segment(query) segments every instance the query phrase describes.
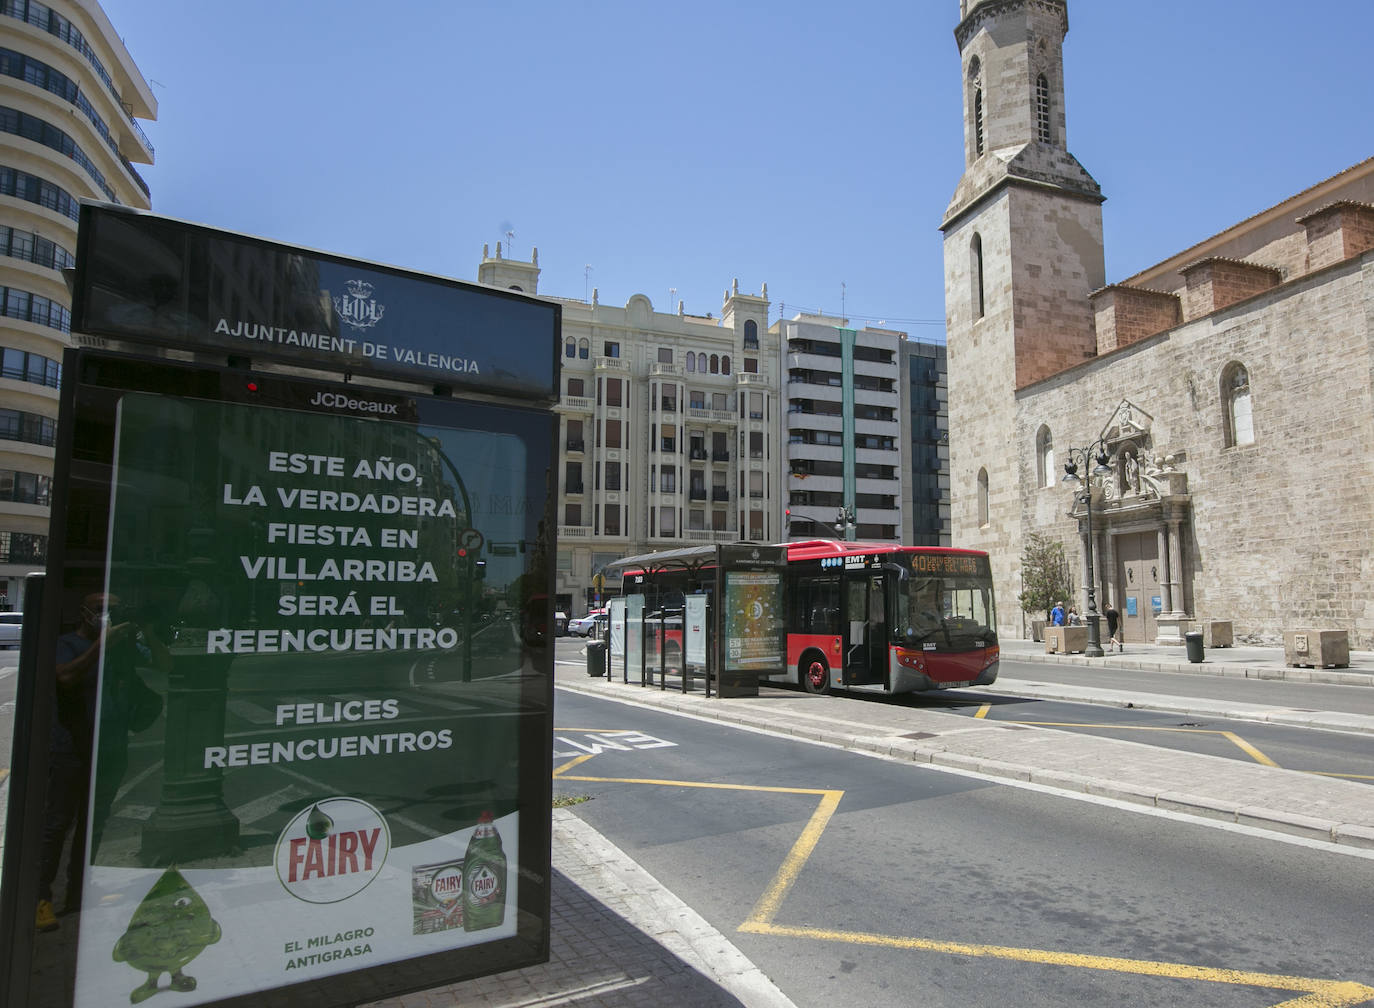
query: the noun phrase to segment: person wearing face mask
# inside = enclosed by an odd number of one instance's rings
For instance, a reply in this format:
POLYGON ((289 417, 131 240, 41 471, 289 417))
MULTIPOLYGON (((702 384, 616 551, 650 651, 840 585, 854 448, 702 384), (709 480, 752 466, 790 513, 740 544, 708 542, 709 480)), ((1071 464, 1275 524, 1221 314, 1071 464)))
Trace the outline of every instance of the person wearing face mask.
POLYGON ((101 769, 100 784, 96 787, 92 844, 95 848, 127 763, 128 736, 134 721, 146 716, 150 693, 160 712, 160 701, 139 678, 134 666, 167 659, 167 651, 154 634, 123 618, 118 597, 95 592, 82 600, 80 627, 58 638, 55 659, 55 701, 51 733, 48 792, 41 849, 36 929, 49 932, 60 925, 53 907, 53 888, 69 832, 73 837, 69 856, 63 914, 79 910, 85 853, 91 775, 98 760, 101 769), (95 751, 97 711, 100 717, 99 750, 95 751), (103 687, 100 666, 102 651, 106 657, 103 687), (144 704, 143 716, 136 708, 144 704))

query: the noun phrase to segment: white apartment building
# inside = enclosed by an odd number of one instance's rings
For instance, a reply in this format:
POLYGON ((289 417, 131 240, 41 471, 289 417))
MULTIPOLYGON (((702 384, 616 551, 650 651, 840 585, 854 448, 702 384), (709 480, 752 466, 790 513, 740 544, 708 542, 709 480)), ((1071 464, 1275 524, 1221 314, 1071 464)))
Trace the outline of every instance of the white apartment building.
POLYGON ((903 537, 903 510, 911 505, 903 500, 903 466, 909 462, 905 446, 909 435, 901 417, 903 332, 875 328, 849 329, 844 319, 813 315, 800 315, 773 325, 786 353, 786 414, 785 421, 788 536, 793 539, 838 538, 900 542, 903 537))
POLYGON ((149 210, 149 189, 132 165, 153 163, 154 150, 135 119, 156 119, 157 101, 108 18, 95 0, 11 0, 0 5, 0 526, 0 608, 20 609, 24 575, 45 566, 62 353, 70 344, 70 295, 61 272, 74 264, 79 203, 84 197, 149 210))
MULTIPOLYGON (((676 314, 655 311, 649 298, 637 293, 622 306, 602 305, 595 291, 589 302, 561 299, 563 332, 557 493, 558 541, 556 605, 573 616, 617 590, 616 582, 598 587, 594 578, 606 564, 625 556, 715 542, 778 541, 783 537, 784 470, 780 450, 780 356, 778 332, 767 330, 769 306, 766 284, 759 295, 741 294, 737 280, 724 295, 720 319, 686 314, 680 302, 676 314)), ((499 242, 494 257, 484 248, 478 282, 537 294, 539 271, 537 249, 528 262, 504 258, 499 242)))

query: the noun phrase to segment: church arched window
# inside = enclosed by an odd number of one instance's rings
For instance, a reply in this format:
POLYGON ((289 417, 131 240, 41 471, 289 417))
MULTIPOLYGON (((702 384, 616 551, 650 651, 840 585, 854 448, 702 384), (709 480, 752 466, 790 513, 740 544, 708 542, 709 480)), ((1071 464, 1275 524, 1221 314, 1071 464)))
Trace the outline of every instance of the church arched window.
POLYGON ((1047 425, 1042 425, 1037 433, 1036 442, 1037 474, 1038 481, 1037 485, 1041 487, 1049 487, 1054 485, 1056 476, 1055 459, 1052 435, 1047 425))
POLYGON ((968 74, 969 97, 968 111, 972 118, 970 125, 972 136, 974 157, 982 157, 985 148, 984 137, 983 92, 981 80, 981 64, 976 56, 970 62, 968 74))
POLYGON ((981 237, 976 231, 970 244, 970 266, 971 300, 972 315, 975 320, 984 318, 985 310, 984 279, 984 261, 981 237))
POLYGON ((757 321, 751 319, 745 321, 743 339, 743 344, 746 349, 755 349, 759 348, 758 329, 757 321))
POLYGON ((989 478, 986 468, 980 468, 977 479, 977 490, 979 525, 985 527, 990 524, 990 501, 989 478))
POLYGON ((1043 73, 1037 77, 1036 86, 1036 113, 1037 135, 1040 142, 1047 143, 1051 142, 1050 90, 1047 78, 1043 73))
POLYGON ((1253 408, 1252 392, 1247 369, 1238 362, 1232 362, 1223 371, 1221 383, 1221 397, 1224 410, 1225 442, 1226 448, 1254 444, 1253 408))

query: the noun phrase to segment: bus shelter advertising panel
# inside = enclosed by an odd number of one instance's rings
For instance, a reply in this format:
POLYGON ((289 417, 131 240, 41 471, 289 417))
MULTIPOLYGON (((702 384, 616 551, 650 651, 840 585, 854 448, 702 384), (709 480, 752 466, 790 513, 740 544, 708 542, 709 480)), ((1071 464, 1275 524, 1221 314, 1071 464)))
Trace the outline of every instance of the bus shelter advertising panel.
POLYGON ((107 1006, 113 989, 139 1000, 162 988, 184 992, 179 1004, 200 1004, 516 938, 522 907, 537 906, 547 893, 523 894, 525 863, 541 864, 538 816, 546 700, 534 684, 547 642, 539 586, 547 555, 538 526, 549 440, 547 420, 536 411, 438 401, 414 403, 415 421, 402 423, 177 396, 90 389, 83 399, 114 422, 104 564, 82 565, 80 536, 70 536, 64 594, 107 625, 98 643, 99 690, 93 721, 93 769, 74 1004, 107 1006), (486 556, 477 539, 521 542, 515 558, 486 556))
POLYGON ((33 935, 26 1004, 39 1008, 167 1001, 181 1005, 355 1004, 547 960, 549 936, 549 820, 552 711, 552 516, 546 513, 556 420, 543 401, 498 387, 468 399, 221 364, 194 356, 171 360, 153 351, 71 350, 64 360, 62 439, 36 684, 26 776, 50 781, 5 859, 5 891, 38 880, 39 896, 78 909, 55 931, 33 935), (72 836, 63 861, 63 826, 72 836))
POLYGON ((723 667, 724 672, 757 672, 763 675, 786 666, 784 574, 786 567, 786 552, 782 547, 738 546, 721 545, 719 566, 723 579, 724 599, 722 607, 723 667))

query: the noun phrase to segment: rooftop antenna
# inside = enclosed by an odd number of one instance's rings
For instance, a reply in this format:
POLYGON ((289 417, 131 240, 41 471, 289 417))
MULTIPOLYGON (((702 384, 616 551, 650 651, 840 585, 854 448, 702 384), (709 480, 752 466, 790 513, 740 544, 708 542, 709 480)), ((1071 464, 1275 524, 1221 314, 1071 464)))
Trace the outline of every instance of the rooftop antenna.
POLYGON ((670 287, 670 294, 669 305, 670 307, 676 303, 677 287, 670 287))
POLYGON ((507 252, 510 257, 514 258, 513 247, 514 230, 507 230, 504 232, 507 242, 507 252))
POLYGON ((584 301, 590 300, 590 274, 593 269, 591 264, 584 265, 584 301))
POLYGON ((841 285, 842 291, 842 305, 841 318, 845 318, 846 292, 847 288, 845 282, 842 281, 841 285))

